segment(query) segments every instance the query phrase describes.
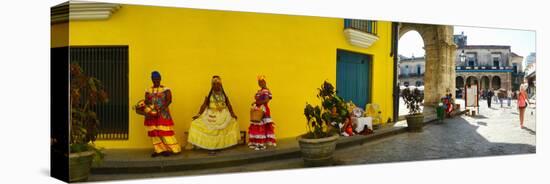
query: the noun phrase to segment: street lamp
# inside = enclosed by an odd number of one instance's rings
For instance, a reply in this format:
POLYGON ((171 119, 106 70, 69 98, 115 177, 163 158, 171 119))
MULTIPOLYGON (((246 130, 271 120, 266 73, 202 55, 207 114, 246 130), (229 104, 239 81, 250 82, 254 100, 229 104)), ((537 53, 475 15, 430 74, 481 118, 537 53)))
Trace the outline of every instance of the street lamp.
POLYGON ((466 54, 465 56, 464 51, 463 49, 459 56, 461 63, 464 63, 466 59, 466 54))

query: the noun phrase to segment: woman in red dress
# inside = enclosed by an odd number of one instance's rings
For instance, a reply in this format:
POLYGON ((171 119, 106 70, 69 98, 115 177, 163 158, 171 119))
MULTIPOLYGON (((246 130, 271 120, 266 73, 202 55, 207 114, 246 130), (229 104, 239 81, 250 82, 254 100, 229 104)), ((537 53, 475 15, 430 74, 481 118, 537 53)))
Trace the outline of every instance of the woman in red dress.
POLYGON ((251 121, 249 128, 249 147, 252 149, 259 150, 264 149, 268 146, 276 146, 276 140, 274 130, 274 123, 271 118, 271 114, 268 102, 272 99, 272 95, 266 84, 265 76, 258 76, 258 84, 261 89, 256 92, 255 97, 255 102, 252 104, 252 108, 260 109, 263 113, 263 116, 260 121, 251 121))

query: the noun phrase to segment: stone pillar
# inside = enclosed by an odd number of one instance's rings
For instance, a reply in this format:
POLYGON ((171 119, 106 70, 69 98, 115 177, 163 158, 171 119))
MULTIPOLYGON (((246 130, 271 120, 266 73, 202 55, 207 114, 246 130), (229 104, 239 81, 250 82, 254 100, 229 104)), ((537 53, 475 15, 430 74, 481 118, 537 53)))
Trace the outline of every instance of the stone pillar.
POLYGON ((426 52, 425 95, 424 102, 424 106, 436 106, 439 102, 441 97, 442 97, 446 94, 448 89, 452 93, 455 91, 456 83, 455 59, 456 45, 452 42, 453 26, 436 26, 435 29, 424 32, 424 36, 436 38, 432 42, 426 43, 424 48, 426 52))
POLYGON ((431 45, 426 44, 424 47, 425 51, 425 63, 426 61, 425 67, 426 69, 424 79, 425 83, 424 102, 424 106, 435 106, 439 100, 439 96, 438 91, 440 81, 438 80, 439 76, 439 64, 438 49, 436 45, 430 44, 431 45))

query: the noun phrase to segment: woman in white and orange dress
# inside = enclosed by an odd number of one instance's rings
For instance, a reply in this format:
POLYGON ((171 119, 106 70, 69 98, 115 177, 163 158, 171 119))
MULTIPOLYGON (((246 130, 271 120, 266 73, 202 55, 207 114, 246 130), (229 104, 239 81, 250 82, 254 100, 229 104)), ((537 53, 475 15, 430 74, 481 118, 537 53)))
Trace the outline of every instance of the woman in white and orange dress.
POLYGON ((276 146, 276 141, 274 129, 275 128, 274 123, 271 117, 270 107, 269 109, 268 102, 272 99, 272 95, 266 84, 265 76, 258 76, 258 84, 261 89, 256 92, 255 97, 255 102, 252 104, 253 108, 259 109, 263 112, 263 116, 260 121, 251 121, 249 128, 249 147, 252 149, 259 150, 264 149, 268 146, 276 146))
POLYGON ((154 148, 154 153, 150 156, 155 157, 160 155, 167 156, 173 154, 177 154, 181 152, 181 147, 174 136, 175 134, 173 129, 174 123, 171 117, 168 106, 170 105, 172 98, 170 89, 160 84, 161 76, 159 72, 153 71, 151 77, 154 86, 146 89, 145 96, 145 103, 154 110, 146 114, 144 124, 148 132, 148 136, 151 137, 154 148))

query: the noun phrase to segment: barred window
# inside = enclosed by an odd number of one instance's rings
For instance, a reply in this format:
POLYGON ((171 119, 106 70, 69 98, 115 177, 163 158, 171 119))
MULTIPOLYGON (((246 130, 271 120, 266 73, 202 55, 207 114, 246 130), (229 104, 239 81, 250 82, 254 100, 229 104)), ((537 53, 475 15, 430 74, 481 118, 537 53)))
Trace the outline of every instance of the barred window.
POLYGON ((128 72, 128 46, 80 46, 76 47, 70 46, 70 62, 75 63, 80 65, 85 74, 96 78, 101 81, 109 97, 109 102, 104 104, 99 104, 94 108, 100 122, 98 140, 128 140, 129 117, 128 72))

